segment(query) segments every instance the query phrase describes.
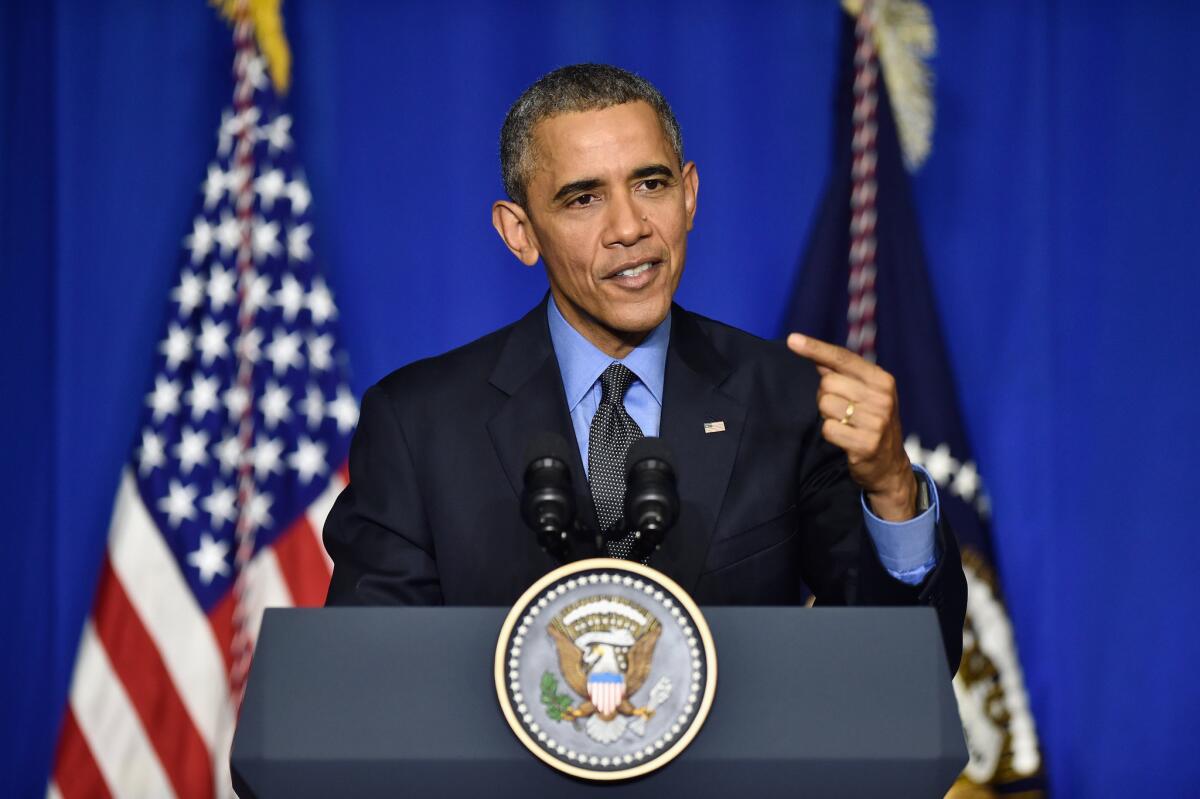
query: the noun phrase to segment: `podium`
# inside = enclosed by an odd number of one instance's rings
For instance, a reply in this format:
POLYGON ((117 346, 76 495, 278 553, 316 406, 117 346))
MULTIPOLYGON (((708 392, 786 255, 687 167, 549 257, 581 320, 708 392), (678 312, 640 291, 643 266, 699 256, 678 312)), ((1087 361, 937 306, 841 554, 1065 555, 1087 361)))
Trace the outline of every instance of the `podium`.
POLYGON ((595 785, 563 775, 535 759, 510 730, 498 706, 493 675, 494 650, 506 608, 375 608, 271 609, 266 611, 232 749, 233 782, 240 797, 609 797, 942 797, 966 763, 967 753, 935 613, 931 608, 764 608, 712 607, 703 609, 716 643, 718 670, 716 698, 706 724, 687 750, 660 770, 628 782, 595 785))

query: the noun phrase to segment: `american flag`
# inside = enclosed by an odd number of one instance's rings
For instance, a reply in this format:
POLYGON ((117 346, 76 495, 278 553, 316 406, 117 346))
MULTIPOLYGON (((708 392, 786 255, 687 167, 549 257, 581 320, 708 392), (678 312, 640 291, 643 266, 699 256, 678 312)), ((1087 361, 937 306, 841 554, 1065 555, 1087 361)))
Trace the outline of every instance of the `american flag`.
POLYGON ((235 25, 234 102, 219 124, 217 153, 203 182, 199 210, 183 243, 179 280, 170 294, 168 317, 131 459, 121 474, 94 606, 83 628, 48 795, 52 796, 212 797, 232 795, 227 760, 237 708, 264 607, 322 604, 332 568, 319 538, 324 518, 345 481, 344 465, 358 410, 346 380, 346 359, 338 343, 336 306, 313 256, 309 190, 295 157, 291 128, 253 39, 248 19, 235 25))

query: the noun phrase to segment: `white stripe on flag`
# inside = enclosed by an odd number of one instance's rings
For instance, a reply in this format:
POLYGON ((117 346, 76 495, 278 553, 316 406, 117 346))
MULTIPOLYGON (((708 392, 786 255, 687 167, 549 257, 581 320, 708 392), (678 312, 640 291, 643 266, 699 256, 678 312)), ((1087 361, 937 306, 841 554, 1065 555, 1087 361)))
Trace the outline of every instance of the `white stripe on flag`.
MULTIPOLYGON (((231 747, 236 725, 232 721, 223 725, 214 752, 213 762, 214 780, 214 799, 238 799, 233 789, 230 762, 231 747)), ((235 718, 231 701, 226 712, 231 720, 235 718)))
POLYGON ((320 550, 330 571, 333 567, 332 561, 324 547, 322 535, 324 523, 338 496, 345 487, 346 483, 338 470, 334 470, 325 489, 307 509, 306 514, 310 524, 316 536, 320 550))
POLYGON ((109 552, 114 571, 162 657, 176 690, 210 752, 218 739, 228 695, 228 683, 218 642, 206 616, 195 600, 174 558, 142 501, 130 467, 123 470, 109 533, 109 552))
MULTIPOLYGON (((285 579, 272 547, 267 547, 256 555, 247 568, 246 579, 247 595, 243 603, 243 608, 247 614, 246 628, 253 641, 257 641, 262 619, 262 614, 266 607, 290 607, 294 604, 285 579)), ((214 751, 214 777, 217 799, 229 799, 234 797, 229 766, 229 759, 234 731, 233 724, 223 726, 214 751)))
POLYGON ((69 700, 80 729, 113 796, 148 797, 174 797, 174 791, 145 732, 124 688, 117 677, 89 619, 85 624, 72 682, 69 700))
POLYGON ((247 594, 242 605, 246 613, 247 631, 253 641, 257 641, 263 612, 267 607, 292 607, 293 600, 273 549, 269 547, 260 551, 249 564, 246 575, 247 594))
POLYGON ((58 788, 57 783, 52 779, 47 790, 46 799, 63 799, 61 792, 58 788))

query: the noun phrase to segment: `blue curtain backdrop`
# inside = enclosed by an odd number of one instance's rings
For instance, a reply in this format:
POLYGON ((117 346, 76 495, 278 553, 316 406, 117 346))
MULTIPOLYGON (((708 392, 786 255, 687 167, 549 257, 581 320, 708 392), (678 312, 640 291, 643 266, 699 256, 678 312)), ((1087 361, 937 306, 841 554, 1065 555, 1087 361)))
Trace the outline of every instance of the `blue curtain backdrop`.
MULTIPOLYGON (((993 499, 998 554, 1053 785, 1064 796, 1180 795, 1200 780, 1196 748, 1200 695, 1193 674, 1200 648, 1193 626, 1200 590, 1195 502, 1197 423, 1196 221, 1200 7, 1188 2, 935 2, 938 123, 932 157, 915 182, 933 279, 970 435, 993 499)), ((340 304, 356 392, 406 362, 465 342, 520 315, 544 291, 544 276, 512 260, 490 228, 488 204, 500 194, 495 137, 508 102, 539 74, 565 63, 601 59, 637 70, 657 83, 674 103, 701 177, 699 212, 680 300, 696 310, 774 337, 826 172, 838 12, 833 2, 293 3, 284 6, 293 51, 295 132, 315 197, 316 245, 340 304)), ((3 493, 0 569, 4 795, 36 795, 49 767, 80 629, 91 602, 119 469, 129 453, 178 257, 229 93, 230 33, 204 2, 60 1, 0 5, 0 483, 3 493)))

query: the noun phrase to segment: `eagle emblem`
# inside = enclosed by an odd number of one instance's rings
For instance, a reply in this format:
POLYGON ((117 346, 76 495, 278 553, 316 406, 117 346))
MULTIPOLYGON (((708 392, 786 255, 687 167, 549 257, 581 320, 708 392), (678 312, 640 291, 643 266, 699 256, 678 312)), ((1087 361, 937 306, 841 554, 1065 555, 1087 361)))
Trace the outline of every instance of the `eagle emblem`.
POLYGON ((556 647, 560 673, 581 701, 578 706, 559 707, 559 715, 565 721, 586 720, 585 729, 590 737, 602 743, 614 742, 626 731, 630 718, 640 722, 633 728, 639 735, 644 734, 645 722, 654 715, 655 707, 665 701, 670 691, 670 681, 664 677, 655 687, 647 704, 638 707, 631 701, 650 675, 655 648, 662 631, 660 622, 643 607, 625 598, 614 596, 592 596, 567 606, 548 625, 547 630, 556 647))
POLYGON ((495 652, 496 689, 502 712, 519 741, 544 763, 572 776, 599 781, 627 779, 656 770, 682 752, 696 735, 712 704, 716 683, 716 657, 711 635, 699 608, 671 578, 637 562, 600 558, 571 562, 541 577, 515 602, 501 629, 495 652))

